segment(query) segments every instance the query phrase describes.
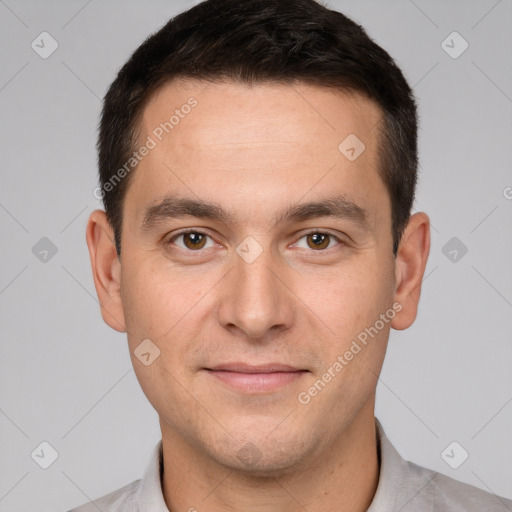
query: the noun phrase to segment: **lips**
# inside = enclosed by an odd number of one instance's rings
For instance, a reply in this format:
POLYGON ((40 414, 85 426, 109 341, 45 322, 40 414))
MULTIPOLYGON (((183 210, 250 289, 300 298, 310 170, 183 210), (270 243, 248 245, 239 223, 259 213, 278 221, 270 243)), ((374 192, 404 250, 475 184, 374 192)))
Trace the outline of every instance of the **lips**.
POLYGON ((230 363, 228 364, 223 364, 215 366, 208 369, 215 371, 228 371, 240 373, 247 373, 249 374, 260 373, 289 372, 302 371, 292 366, 284 365, 276 363, 273 363, 261 365, 251 365, 243 363, 230 363))
POLYGON ((260 365, 252 365, 240 362, 234 363, 222 364, 209 368, 205 368, 208 374, 224 385, 243 393, 252 394, 262 394, 274 392, 283 387, 289 385, 302 377, 308 371, 291 366, 278 363, 271 363, 260 365))

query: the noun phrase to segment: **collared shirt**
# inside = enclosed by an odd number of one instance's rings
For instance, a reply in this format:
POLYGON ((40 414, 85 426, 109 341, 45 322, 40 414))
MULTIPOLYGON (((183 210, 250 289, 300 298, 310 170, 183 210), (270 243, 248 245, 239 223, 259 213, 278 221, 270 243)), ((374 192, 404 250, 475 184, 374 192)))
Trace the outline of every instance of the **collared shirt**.
MULTIPOLYGON (((380 465, 379 481, 373 500, 367 512, 512 512, 512 500, 502 498, 434 471, 404 460, 399 454, 386 436, 380 422, 375 417, 380 465)), ((142 479, 137 480, 114 492, 74 509, 69 512, 148 512, 169 512, 163 497, 161 481, 163 466, 162 440, 154 448, 142 479)))

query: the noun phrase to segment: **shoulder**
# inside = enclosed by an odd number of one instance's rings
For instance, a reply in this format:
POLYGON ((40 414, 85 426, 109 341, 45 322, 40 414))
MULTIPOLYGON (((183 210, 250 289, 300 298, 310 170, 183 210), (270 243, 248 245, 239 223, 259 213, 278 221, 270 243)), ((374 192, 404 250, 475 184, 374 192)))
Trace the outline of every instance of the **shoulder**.
POLYGON ((99 509, 103 512, 108 512, 122 510, 125 512, 131 512, 137 510, 136 505, 136 498, 142 481, 139 479, 117 490, 92 501, 82 505, 67 512, 98 512, 99 509))
POLYGON ((474 511, 497 512, 512 512, 512 500, 501 497, 468 484, 461 482, 441 473, 406 460, 401 456, 386 436, 380 422, 376 420, 379 454, 381 459, 379 481, 374 500, 368 512, 376 512, 400 510, 402 512, 435 512, 439 511, 462 512, 474 511))
POLYGON ((408 482, 409 491, 403 512, 424 510, 433 511, 448 510, 452 512, 482 511, 489 512, 512 512, 512 501, 468 484, 462 482, 438 472, 405 460, 403 466, 404 475, 403 483, 408 482))
POLYGON ((161 482, 161 478, 163 466, 162 453, 162 442, 160 440, 153 449, 142 478, 134 481, 127 485, 117 490, 85 504, 73 509, 67 512, 116 512, 120 511, 127 512, 136 512, 148 510, 155 512, 168 512, 162 493, 161 482))
POLYGON ((412 472, 423 474, 423 479, 428 478, 428 483, 425 489, 432 499, 433 510, 449 510, 452 512, 465 512, 473 510, 484 510, 487 512, 512 512, 512 500, 507 499, 462 482, 443 474, 417 465, 411 462, 407 462, 412 472))

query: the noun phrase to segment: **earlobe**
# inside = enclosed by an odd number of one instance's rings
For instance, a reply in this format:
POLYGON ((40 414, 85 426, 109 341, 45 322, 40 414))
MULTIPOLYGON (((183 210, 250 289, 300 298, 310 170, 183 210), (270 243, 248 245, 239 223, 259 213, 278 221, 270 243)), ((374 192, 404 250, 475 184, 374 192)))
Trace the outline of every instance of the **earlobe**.
POLYGON ((102 317, 106 324, 118 332, 126 332, 126 328, 121 295, 121 265, 115 247, 113 230, 103 210, 96 210, 91 213, 88 222, 86 232, 86 239, 88 247, 95 286, 100 305, 102 317))
POLYGON ((430 248, 430 221, 427 215, 421 211, 411 216, 402 236, 395 262, 395 294, 394 301, 402 305, 402 310, 392 319, 391 326, 398 331, 410 327, 416 318, 421 291, 421 286, 430 248))

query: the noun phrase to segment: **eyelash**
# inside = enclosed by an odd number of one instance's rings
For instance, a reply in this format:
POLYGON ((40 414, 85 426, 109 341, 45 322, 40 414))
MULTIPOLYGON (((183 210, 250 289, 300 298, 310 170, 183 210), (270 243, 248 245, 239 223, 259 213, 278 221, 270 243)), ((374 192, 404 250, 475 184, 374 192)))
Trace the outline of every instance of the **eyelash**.
MULTIPOLYGON (((207 236, 209 238, 213 240, 211 236, 204 232, 193 228, 189 228, 174 235, 165 242, 166 246, 172 245, 175 240, 184 235, 191 233, 207 236)), ((299 241, 308 236, 314 234, 319 234, 328 235, 332 239, 338 242, 334 247, 346 245, 341 239, 333 234, 326 231, 312 230, 302 235, 295 244, 299 241)), ((201 253, 204 249, 193 250, 189 249, 184 249, 181 247, 177 247, 185 252, 194 253, 201 253)), ((310 249, 312 253, 319 253, 326 252, 334 248, 332 247, 327 247, 329 248, 316 250, 310 249)))

